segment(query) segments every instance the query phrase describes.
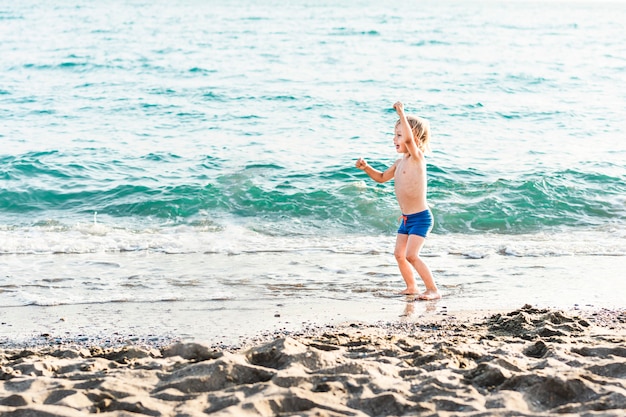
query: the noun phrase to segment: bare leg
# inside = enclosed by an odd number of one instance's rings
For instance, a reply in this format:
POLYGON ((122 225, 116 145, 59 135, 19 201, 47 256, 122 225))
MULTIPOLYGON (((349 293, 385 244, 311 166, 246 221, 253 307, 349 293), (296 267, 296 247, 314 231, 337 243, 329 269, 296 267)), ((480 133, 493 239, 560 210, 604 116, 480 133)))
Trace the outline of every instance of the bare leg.
POLYGON ((426 288, 425 292, 419 294, 417 298, 424 300, 432 300, 442 298, 435 283, 431 272, 429 268, 419 255, 422 248, 425 242, 425 238, 417 235, 409 235, 407 240, 406 251, 406 260, 413 266, 420 276, 426 288))
POLYGON ((394 255, 398 264, 399 269, 406 285, 406 289, 401 292, 401 294, 419 294, 419 291, 416 285, 414 275, 413 268, 406 258, 407 248, 407 244, 409 236, 404 234, 397 234, 396 246, 394 251, 394 255))

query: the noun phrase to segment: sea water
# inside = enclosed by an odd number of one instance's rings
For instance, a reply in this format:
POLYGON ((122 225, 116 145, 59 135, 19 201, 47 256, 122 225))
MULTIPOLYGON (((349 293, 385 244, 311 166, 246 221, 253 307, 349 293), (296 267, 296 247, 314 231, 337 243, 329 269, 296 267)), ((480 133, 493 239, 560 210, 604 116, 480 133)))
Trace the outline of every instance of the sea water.
POLYGON ((377 311, 404 288, 392 254, 399 214, 392 183, 376 184, 353 166, 359 156, 381 171, 398 158, 392 142, 395 120, 394 101, 403 100, 407 111, 431 120, 433 153, 428 158, 428 194, 436 224, 422 252, 444 296, 439 306, 461 309, 518 307, 522 303, 557 306, 623 307, 626 290, 623 270, 626 265, 626 88, 625 2, 571 1, 419 1, 403 4, 366 0, 344 1, 110 1, 67 0, 56 2, 0 2, 0 306, 9 308, 68 305, 106 306, 133 303, 164 303, 168 306, 192 302, 216 323, 224 313, 249 305, 252 312, 300 302, 320 306, 359 301, 377 311))

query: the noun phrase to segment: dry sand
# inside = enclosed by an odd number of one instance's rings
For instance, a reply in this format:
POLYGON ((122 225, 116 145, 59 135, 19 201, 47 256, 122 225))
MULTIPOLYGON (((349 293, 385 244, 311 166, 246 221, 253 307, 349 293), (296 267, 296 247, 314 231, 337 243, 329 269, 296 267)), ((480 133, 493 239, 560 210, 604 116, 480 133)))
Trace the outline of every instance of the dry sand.
POLYGON ((298 334, 268 334, 236 348, 218 348, 196 343, 181 343, 164 346, 133 345, 112 347, 71 345, 0 350, 0 416, 82 416, 92 413, 114 416, 197 416, 211 414, 222 416, 272 416, 287 415, 310 416, 543 416, 547 415, 622 416, 626 413, 626 311, 602 310, 593 312, 541 310, 525 306, 517 311, 483 316, 447 317, 437 321, 376 325, 357 323, 308 329, 298 334))

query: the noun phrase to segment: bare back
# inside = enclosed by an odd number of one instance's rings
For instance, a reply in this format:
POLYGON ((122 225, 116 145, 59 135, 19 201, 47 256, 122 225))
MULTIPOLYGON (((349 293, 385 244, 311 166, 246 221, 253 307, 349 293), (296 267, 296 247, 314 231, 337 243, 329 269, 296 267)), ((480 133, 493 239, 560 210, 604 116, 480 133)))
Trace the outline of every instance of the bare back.
POLYGON ((397 201, 403 214, 414 214, 428 209, 426 196, 427 190, 426 161, 421 151, 419 155, 413 156, 407 154, 402 158, 396 161, 395 166, 394 184, 397 201))

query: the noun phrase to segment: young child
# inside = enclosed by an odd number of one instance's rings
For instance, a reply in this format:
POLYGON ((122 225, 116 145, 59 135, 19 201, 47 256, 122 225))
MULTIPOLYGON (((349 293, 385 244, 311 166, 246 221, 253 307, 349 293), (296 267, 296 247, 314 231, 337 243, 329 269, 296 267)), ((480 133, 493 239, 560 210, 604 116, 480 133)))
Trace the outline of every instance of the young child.
POLYGON ((377 182, 382 183, 395 178, 395 189, 396 197, 402 212, 402 221, 398 230, 394 253, 402 276, 406 284, 406 289, 400 294, 416 294, 419 299, 426 300, 440 299, 441 297, 430 270, 420 256, 420 252, 425 242, 425 238, 433 225, 433 218, 427 203, 427 184, 426 163, 424 153, 430 149, 429 145, 430 135, 428 121, 418 117, 405 115, 403 104, 397 101, 393 106, 399 117, 395 127, 394 144, 397 152, 403 154, 393 165, 382 172, 371 167, 363 158, 359 158, 356 163, 356 167, 362 170, 371 178, 377 182), (425 286, 425 291, 420 293, 416 285, 413 268, 417 271, 425 286))

